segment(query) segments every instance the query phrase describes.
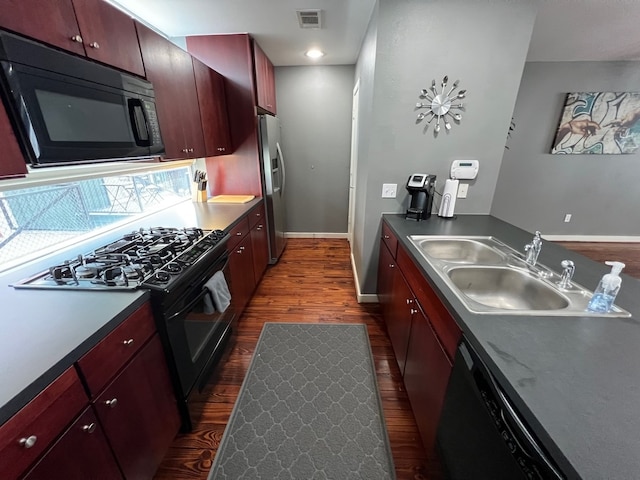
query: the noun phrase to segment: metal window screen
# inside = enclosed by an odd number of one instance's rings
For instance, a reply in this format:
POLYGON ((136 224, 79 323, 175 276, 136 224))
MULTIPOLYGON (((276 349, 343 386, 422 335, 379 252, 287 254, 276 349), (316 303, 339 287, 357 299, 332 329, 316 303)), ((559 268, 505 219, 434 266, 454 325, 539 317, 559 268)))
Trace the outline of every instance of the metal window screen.
POLYGON ((77 236, 115 224, 160 207, 174 204, 190 196, 190 167, 182 167, 175 169, 99 178, 55 185, 28 188, 0 193, 0 271, 46 251, 50 251, 62 242, 72 240, 77 236))

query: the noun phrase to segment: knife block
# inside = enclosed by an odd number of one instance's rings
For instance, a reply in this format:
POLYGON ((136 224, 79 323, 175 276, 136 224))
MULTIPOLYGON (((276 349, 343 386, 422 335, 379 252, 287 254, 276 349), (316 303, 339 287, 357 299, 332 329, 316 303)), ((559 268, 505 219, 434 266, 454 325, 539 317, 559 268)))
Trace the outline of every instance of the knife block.
POLYGON ((194 189, 193 190, 192 198, 194 203, 195 202, 200 203, 207 202, 208 198, 207 190, 198 190, 197 188, 197 184, 196 184, 194 189))

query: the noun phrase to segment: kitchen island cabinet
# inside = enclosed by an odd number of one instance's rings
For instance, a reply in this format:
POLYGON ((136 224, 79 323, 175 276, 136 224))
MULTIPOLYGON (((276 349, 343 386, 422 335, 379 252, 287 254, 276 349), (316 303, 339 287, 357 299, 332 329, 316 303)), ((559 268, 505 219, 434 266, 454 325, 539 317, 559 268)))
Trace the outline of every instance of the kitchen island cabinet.
POLYGON ((3 104, 0 101, 0 139, 3 145, 2 152, 0 159, 0 178, 9 178, 25 176, 27 172, 26 162, 17 140, 3 104))
MULTIPOLYGON (((640 341, 640 281, 623 274, 622 286, 615 303, 632 314, 627 318, 599 317, 587 313, 565 316, 550 314, 482 314, 471 312, 409 239, 410 235, 447 236, 491 236, 519 251, 531 240, 532 234, 489 215, 457 215, 455 219, 432 218, 419 222, 406 221, 401 214, 384 214, 383 219, 398 240, 398 263, 420 303, 431 294, 439 301, 434 309, 427 301, 422 307, 446 357, 450 359, 453 330, 438 328, 443 317, 450 316, 491 373, 496 383, 529 430, 567 479, 607 478, 616 479, 635 478, 640 470, 640 442, 637 392, 640 388, 640 373, 634 361, 640 341), (422 285, 430 288, 422 292, 413 290, 412 275, 403 270, 409 262, 422 285)), ((559 273, 561 261, 567 259, 576 263, 574 282, 592 290, 609 268, 551 242, 544 242, 537 262, 559 273)), ((404 376, 411 370, 408 359, 404 376)))
POLYGON ((405 386, 425 449, 430 453, 434 448, 438 421, 452 368, 451 360, 442 345, 442 338, 446 339, 450 349, 454 352, 461 335, 461 331, 426 281, 417 271, 406 251, 387 224, 382 222, 378 273, 378 287, 383 305, 382 309, 388 334, 404 381, 405 386), (389 249, 389 245, 398 254, 394 257, 389 249), (427 316, 424 312, 432 312, 427 316), (437 317, 437 322, 431 320, 437 317))
POLYGON ((0 0, 0 27, 4 28, 63 49, 101 62, 141 76, 145 74, 133 19, 103 0, 54 0, 50 1, 34 0, 0 0))
POLYGON ((190 55, 144 25, 135 22, 148 81, 153 83, 156 96, 156 107, 167 159, 199 158, 205 156, 205 147, 192 59, 190 55))

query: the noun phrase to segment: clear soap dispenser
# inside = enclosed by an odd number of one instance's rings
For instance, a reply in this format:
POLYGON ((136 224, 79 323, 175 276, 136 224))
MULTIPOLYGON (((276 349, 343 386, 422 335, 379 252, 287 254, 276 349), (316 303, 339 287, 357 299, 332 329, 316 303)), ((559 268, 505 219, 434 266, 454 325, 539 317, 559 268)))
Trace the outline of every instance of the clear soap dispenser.
POLYGON ((598 285, 587 307, 587 311, 601 313, 607 313, 612 309, 616 296, 619 292, 622 280, 619 275, 626 264, 614 261, 607 261, 606 264, 612 267, 611 272, 603 276, 598 285))

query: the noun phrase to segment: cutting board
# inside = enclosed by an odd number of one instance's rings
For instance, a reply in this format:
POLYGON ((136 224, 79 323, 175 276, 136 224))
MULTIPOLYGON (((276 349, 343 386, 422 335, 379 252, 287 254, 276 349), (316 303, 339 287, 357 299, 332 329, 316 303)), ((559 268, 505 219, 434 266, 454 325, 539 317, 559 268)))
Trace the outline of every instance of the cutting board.
POLYGON ((246 203, 254 199, 256 197, 253 195, 218 195, 209 199, 208 202, 213 203, 246 203))

